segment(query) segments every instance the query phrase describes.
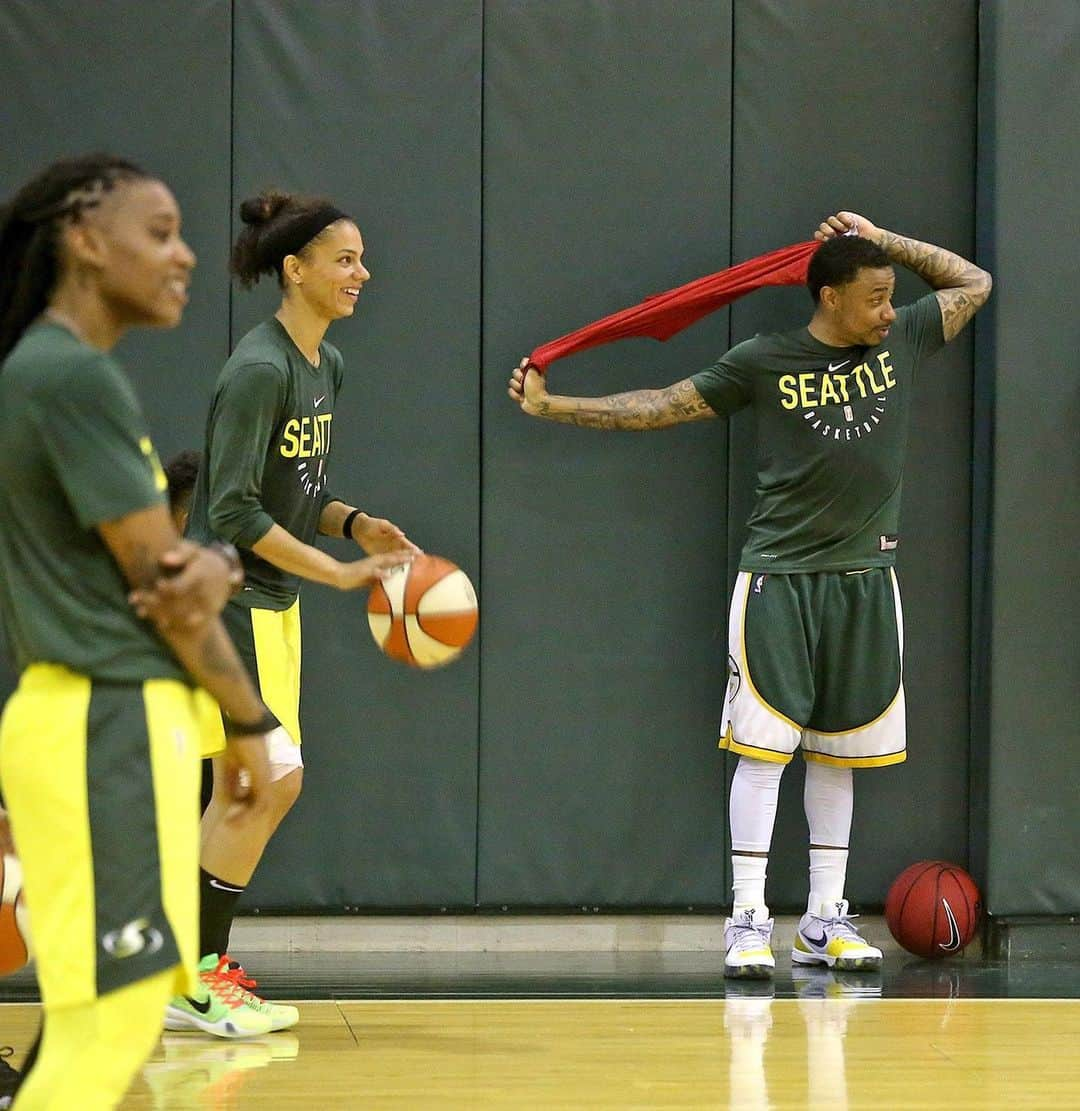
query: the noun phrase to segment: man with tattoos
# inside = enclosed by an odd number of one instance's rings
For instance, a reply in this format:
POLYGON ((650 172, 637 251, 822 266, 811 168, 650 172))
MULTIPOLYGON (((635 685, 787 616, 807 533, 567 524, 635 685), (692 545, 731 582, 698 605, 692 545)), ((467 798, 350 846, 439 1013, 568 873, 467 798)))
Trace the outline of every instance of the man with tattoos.
POLYGON ((852 768, 899 764, 906 754, 902 667, 902 614, 895 572, 901 485, 914 380, 921 362, 957 336, 990 295, 990 274, 947 250, 887 231, 854 212, 840 212, 821 223, 815 236, 823 243, 810 262, 807 283, 815 308, 806 328, 754 338, 734 347, 710 368, 661 390, 644 390, 597 398, 552 396, 535 367, 523 360, 510 379, 509 394, 527 415, 585 427, 645 430, 722 416, 752 404, 757 415, 760 452, 757 497, 732 599, 729 623, 729 680, 719 746, 739 755, 729 800, 734 886, 733 915, 725 922, 726 976, 768 979, 773 975, 772 921, 765 900, 765 879, 781 774, 799 746, 808 765, 804 801, 810 833, 809 898, 792 950, 792 961, 849 971, 876 971, 883 956, 854 929, 844 894, 853 799, 852 768), (893 309, 894 262, 921 276, 935 290, 910 305, 893 309))

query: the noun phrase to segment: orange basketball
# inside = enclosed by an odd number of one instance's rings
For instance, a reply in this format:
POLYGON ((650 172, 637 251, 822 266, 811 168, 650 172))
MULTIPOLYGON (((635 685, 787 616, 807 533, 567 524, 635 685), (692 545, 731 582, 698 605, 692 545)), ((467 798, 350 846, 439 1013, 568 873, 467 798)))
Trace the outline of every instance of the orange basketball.
POLYGON ((961 867, 942 861, 921 861, 905 869, 890 887, 886 900, 885 917, 892 935, 903 948, 918 956, 940 958, 960 952, 972 940, 978 925, 981 907, 980 893, 972 877, 961 867))
POLYGON ((377 645, 387 656, 415 667, 432 668, 449 663, 459 655, 472 638, 478 623, 478 605, 475 591, 467 575, 449 560, 431 554, 419 554, 408 564, 392 570, 371 587, 367 608, 370 629, 377 645))
POLYGON ((18 859, 13 856, 5 855, 0 858, 0 976, 7 975, 24 967, 32 956, 32 949, 28 927, 26 909, 22 894, 22 872, 18 859))

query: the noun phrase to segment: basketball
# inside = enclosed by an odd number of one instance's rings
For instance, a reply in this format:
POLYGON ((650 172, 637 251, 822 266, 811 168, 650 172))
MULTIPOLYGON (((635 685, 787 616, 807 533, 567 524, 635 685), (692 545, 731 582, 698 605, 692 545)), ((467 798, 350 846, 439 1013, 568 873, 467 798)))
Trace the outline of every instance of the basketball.
POLYGON ((0 860, 0 976, 7 975, 24 967, 33 955, 27 923, 27 914, 22 894, 22 873, 18 858, 5 854, 0 860))
POLYGON ((943 861, 921 861, 905 869, 891 885, 886 899, 885 916, 892 935, 903 948, 917 956, 939 958, 959 953, 973 938, 979 922, 981 903, 980 893, 973 879, 963 868, 943 861))
POLYGON ((388 657, 415 667, 430 668, 442 666, 457 658, 473 636, 478 622, 478 605, 475 591, 467 575, 451 561, 438 556, 421 553, 408 564, 393 569, 371 587, 367 606, 369 626, 376 643, 388 657))

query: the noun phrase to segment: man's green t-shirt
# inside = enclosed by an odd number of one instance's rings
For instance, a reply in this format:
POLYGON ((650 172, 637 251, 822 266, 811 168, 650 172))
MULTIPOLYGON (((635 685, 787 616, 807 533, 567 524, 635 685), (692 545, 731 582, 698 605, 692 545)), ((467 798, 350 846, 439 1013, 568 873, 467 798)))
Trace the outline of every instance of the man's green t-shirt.
POLYGON ((849 570, 893 565, 898 542, 902 478, 906 451, 913 384, 920 361, 943 347, 942 317, 936 296, 930 294, 900 309, 886 339, 876 347, 837 348, 818 342, 807 329, 758 336, 734 347, 711 367, 691 378, 704 400, 721 416, 752 404, 757 418, 758 466, 757 497, 740 563, 740 570, 784 573, 849 570))
POLYGON ((184 678, 184 672, 150 625, 136 617, 127 599, 128 588, 122 572, 97 531, 98 525, 165 502, 166 479, 150 441, 146 422, 129 379, 115 361, 56 324, 42 321, 29 327, 0 368, 0 615, 19 670, 38 662, 57 663, 97 680, 135 682, 150 678, 184 678))
POLYGON ((245 588, 233 601, 247 607, 281 610, 289 607, 298 595, 300 579, 259 558, 250 548, 276 523, 305 544, 314 543, 322 508, 334 499, 327 487, 334 407, 343 378, 343 359, 335 347, 323 341, 317 368, 306 359, 277 318, 259 324, 240 340, 218 378, 207 422, 204 458, 195 487, 187 532, 194 539, 204 543, 220 538, 238 546, 245 569, 245 588))

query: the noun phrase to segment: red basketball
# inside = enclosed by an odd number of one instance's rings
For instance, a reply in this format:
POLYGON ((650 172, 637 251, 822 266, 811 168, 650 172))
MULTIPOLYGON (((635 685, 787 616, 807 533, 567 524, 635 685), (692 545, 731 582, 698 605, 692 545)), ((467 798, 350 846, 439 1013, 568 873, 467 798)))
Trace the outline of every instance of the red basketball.
POLYGON ((974 881, 964 869, 944 861, 921 861, 905 869, 891 885, 886 899, 885 916, 892 935, 903 948, 920 957, 939 958, 959 953, 971 940, 977 929, 981 908, 980 893, 974 881))
POLYGON ((439 556, 420 553, 409 563, 393 569, 371 587, 367 608, 370 630, 379 648, 392 658, 416 667, 431 668, 445 664, 456 658, 472 638, 478 623, 478 608, 475 590, 465 573, 453 563, 439 556))
POLYGON ((25 904, 22 893, 22 878, 21 867, 17 858, 4 854, 0 859, 0 976, 6 975, 25 967, 32 954, 25 904))

